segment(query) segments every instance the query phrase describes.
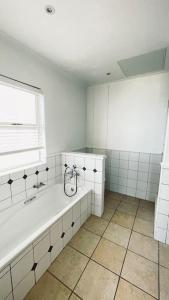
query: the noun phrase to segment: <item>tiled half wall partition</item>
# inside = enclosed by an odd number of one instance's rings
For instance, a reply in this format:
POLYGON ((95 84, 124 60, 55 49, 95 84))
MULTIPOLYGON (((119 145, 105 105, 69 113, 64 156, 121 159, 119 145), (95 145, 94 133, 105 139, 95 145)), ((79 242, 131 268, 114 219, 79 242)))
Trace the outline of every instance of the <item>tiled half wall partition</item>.
POLYGON ((105 155, 100 155, 72 152, 65 152, 67 153, 62 153, 62 175, 63 175, 67 166, 71 167, 76 164, 76 169, 80 175, 79 177, 78 175, 78 186, 83 186, 84 184, 92 190, 92 214, 93 214, 100 217, 103 213, 104 207, 104 201, 105 179, 105 155))
POLYGON ((160 165, 162 158, 162 154, 147 153, 139 152, 123 151, 92 148, 88 148, 80 150, 86 152, 106 155, 106 189, 108 190, 117 192, 131 196, 136 197, 147 200, 153 201, 157 198, 159 182, 160 174, 160 165))
POLYGON ((32 187, 42 182, 45 184, 40 190, 44 189, 49 186, 55 183, 61 179, 61 154, 56 154, 48 157, 47 159, 47 163, 36 167, 24 170, 14 173, 3 176, 0 177, 0 212, 12 207, 15 206, 16 210, 25 200, 30 198, 34 196, 38 193, 38 189, 32 187))

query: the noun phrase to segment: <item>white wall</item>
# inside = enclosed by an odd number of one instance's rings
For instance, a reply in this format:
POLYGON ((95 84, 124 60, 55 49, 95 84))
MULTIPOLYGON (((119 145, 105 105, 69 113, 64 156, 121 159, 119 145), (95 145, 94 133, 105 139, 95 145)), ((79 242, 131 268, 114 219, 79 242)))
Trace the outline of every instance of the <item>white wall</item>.
POLYGON ((46 132, 47 148, 47 154, 49 154, 63 150, 75 149, 85 147, 85 132, 86 110, 86 94, 85 89, 82 85, 55 68, 48 62, 44 59, 33 53, 28 49, 13 40, 7 39, 1 36, 0 43, 0 74, 8 76, 39 87, 43 90, 45 97, 46 132))
POLYGON ((107 84, 89 87, 87 95, 87 146, 90 147, 142 152, 159 153, 163 151, 163 146, 166 122, 168 100, 169 98, 169 75, 167 72, 162 74, 148 75, 146 76, 129 79, 107 84))

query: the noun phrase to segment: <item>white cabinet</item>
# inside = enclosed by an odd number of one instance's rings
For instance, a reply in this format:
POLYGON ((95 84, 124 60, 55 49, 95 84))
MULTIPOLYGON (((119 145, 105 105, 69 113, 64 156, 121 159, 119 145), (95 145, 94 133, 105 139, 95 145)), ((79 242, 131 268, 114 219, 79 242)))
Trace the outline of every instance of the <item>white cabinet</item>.
POLYGON ((0 300, 3 300, 11 293, 12 289, 11 282, 10 271, 9 267, 5 268, 0 274, 0 300))
POLYGON ((51 262, 53 262, 55 258, 59 255, 63 248, 63 240, 60 236, 59 238, 55 243, 53 246, 51 253, 51 262))

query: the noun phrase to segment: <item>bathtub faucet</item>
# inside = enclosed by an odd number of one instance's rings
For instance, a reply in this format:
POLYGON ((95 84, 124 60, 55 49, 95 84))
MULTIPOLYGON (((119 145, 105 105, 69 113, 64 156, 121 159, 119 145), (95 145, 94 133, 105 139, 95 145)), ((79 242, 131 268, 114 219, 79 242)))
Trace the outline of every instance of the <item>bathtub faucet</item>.
POLYGON ((33 188, 39 189, 40 188, 46 185, 42 182, 41 182, 38 184, 33 186, 33 188))

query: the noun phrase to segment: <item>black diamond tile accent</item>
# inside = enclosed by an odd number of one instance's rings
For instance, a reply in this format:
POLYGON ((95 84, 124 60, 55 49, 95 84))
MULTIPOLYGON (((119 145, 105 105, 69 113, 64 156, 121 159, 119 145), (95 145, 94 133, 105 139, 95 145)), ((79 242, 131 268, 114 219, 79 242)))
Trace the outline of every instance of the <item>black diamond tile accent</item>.
POLYGON ((62 239, 65 235, 65 232, 63 232, 61 236, 62 239))
POLYGON ((63 165, 66 167, 69 165, 65 164, 63 165))
POLYGON ((48 250, 48 252, 51 252, 53 248, 53 246, 51 245, 48 250))
POLYGON ((49 171, 49 167, 48 168, 47 166, 46 171, 49 171))
POLYGON ((35 173, 37 176, 39 173, 38 169, 35 173))
POLYGON ((26 179, 28 176, 25 174, 23 177, 23 179, 26 179))
POLYGON ((37 267, 37 263, 34 263, 32 267, 31 271, 35 271, 36 267, 37 267))
POLYGON ((85 167, 81 168, 84 170, 82 171, 86 171, 86 168, 85 167))
POLYGON ((12 178, 11 180, 10 178, 7 183, 11 185, 13 182, 12 178))
POLYGON ((96 169, 92 169, 94 170, 92 171, 96 173, 98 171, 96 169))

